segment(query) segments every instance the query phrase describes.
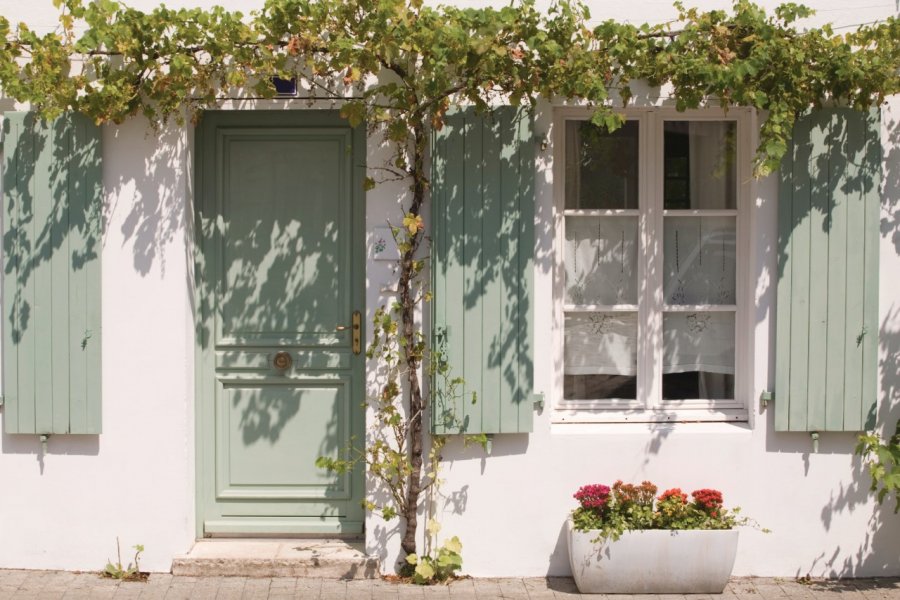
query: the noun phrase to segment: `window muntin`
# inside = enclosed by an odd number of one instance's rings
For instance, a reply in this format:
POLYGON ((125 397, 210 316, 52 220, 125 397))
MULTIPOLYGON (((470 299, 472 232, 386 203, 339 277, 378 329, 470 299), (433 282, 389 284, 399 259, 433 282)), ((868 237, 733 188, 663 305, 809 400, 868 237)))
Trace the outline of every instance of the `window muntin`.
MULTIPOLYGON (((618 140, 604 140, 585 119, 562 116, 565 179, 561 233, 563 360, 562 395, 555 404, 560 420, 606 420, 668 420, 676 419, 730 420, 746 418, 737 369, 742 353, 737 343, 740 321, 741 222, 738 208, 746 188, 739 181, 749 173, 738 160, 750 156, 739 148, 741 115, 718 118, 670 113, 656 114, 633 111, 626 125, 637 152, 619 152, 615 171, 638 175, 628 181, 628 187, 640 193, 624 202, 596 202, 586 209, 584 200, 610 195, 593 193, 579 165, 577 185, 572 183, 572 159, 581 161, 585 152, 597 157, 611 145, 634 149, 618 140)), ((603 166, 592 165, 593 172, 602 172, 603 166)))

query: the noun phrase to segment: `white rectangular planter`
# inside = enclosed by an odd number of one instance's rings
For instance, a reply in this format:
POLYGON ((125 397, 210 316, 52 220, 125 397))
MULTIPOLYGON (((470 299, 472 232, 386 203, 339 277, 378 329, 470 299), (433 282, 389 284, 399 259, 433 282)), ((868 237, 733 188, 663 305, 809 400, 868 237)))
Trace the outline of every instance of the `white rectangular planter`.
POLYGON ((641 530, 624 532, 619 540, 592 541, 599 537, 600 531, 579 532, 573 529, 571 519, 568 523, 568 547, 573 575, 578 589, 583 593, 623 593, 632 594, 691 593, 722 593, 729 579, 735 559, 738 537, 738 530, 641 530))

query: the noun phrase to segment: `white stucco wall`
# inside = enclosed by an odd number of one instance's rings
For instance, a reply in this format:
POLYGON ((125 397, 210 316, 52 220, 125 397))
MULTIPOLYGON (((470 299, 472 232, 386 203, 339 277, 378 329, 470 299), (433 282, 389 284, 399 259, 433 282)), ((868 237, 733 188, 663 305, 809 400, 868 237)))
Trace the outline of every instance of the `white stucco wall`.
MULTIPOLYGON (((98 569, 114 554, 117 535, 125 548, 140 542, 146 547, 145 568, 168 571, 172 556, 188 550, 195 535, 194 416, 190 130, 171 125, 156 135, 138 118, 119 126, 104 126, 103 149, 107 221, 103 249, 103 433, 99 436, 53 436, 43 457, 36 436, 0 435, 0 567, 98 569)), ((773 533, 743 531, 735 574, 856 576, 900 574, 900 521, 887 507, 875 509, 850 434, 825 434, 815 455, 807 434, 775 434, 771 427, 772 414, 753 406, 750 424, 600 425, 551 425, 555 375, 552 361, 537 361, 534 386, 547 394, 548 408, 536 416, 533 434, 495 437, 491 455, 453 442, 446 448, 441 515, 445 533, 461 537, 466 571, 474 575, 563 575, 568 569, 562 526, 580 484, 649 478, 661 486, 716 487, 773 533)), ((900 102, 894 97, 884 111, 885 177, 881 247, 881 419, 892 423, 900 414, 900 279, 900 102)), ((753 398, 773 384, 776 181, 769 179, 756 184, 751 275, 755 280, 753 398)), ((860 8, 835 0, 818 0, 818 19, 846 26, 897 13, 893 0, 877 0, 860 8)), ((551 274, 548 261, 539 261, 536 273, 536 348, 549 348, 553 342, 551 274)), ((592 15, 638 22, 664 20, 672 11, 669 2, 595 2, 592 15)), ((384 184, 367 195, 367 231, 400 213, 397 199, 406 186, 384 184)), ((50 1, 0 0, 0 14, 48 29, 56 22, 50 1)), ((367 547, 389 563, 397 556, 400 541, 376 517, 367 520, 367 547)), ((553 202, 550 148, 538 156, 537 219, 549 219, 553 202)), ((391 282, 390 263, 370 261, 367 267, 367 312, 388 300, 382 290, 391 282)), ((538 117, 538 132, 549 131, 553 109, 545 105, 538 117)), ((373 141, 369 149, 369 164, 380 164, 381 151, 373 141)), ((212 5, 212 1, 177 0, 169 5, 212 5)), ((701 8, 729 6, 730 2, 695 2, 701 8)), ((228 0, 223 5, 247 11, 246 2, 228 0)), ((538 247, 553 248, 552 239, 543 233, 538 247)), ((156 0, 138 0, 131 5, 150 8, 156 0)))
POLYGON ((172 126, 154 134, 141 119, 133 119, 119 127, 103 127, 103 179, 106 221, 102 251, 103 367, 103 433, 98 436, 50 436, 47 455, 41 455, 38 436, 1 434, 0 439, 0 478, 4 490, 0 497, 0 567, 101 569, 109 557, 115 559, 117 535, 129 560, 135 543, 146 545, 145 568, 168 571, 172 556, 188 549, 194 537, 193 320, 188 283, 191 257, 189 248, 188 131, 172 126))

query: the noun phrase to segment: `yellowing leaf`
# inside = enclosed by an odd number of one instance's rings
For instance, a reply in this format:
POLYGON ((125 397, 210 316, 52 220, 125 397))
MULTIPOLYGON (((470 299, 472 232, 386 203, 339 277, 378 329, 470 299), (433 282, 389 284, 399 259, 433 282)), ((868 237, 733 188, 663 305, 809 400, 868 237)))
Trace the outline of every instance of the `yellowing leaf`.
POLYGON ((433 578, 435 574, 435 572, 432 566, 426 562, 422 562, 417 565, 415 569, 415 573, 425 580, 429 580, 433 578))
POLYGON ((436 536, 439 531, 440 531, 441 527, 440 523, 434 518, 429 518, 426 529, 431 536, 436 536))
POLYGON ((454 536, 448 540, 444 543, 444 547, 451 552, 460 553, 463 546, 457 536, 454 536))

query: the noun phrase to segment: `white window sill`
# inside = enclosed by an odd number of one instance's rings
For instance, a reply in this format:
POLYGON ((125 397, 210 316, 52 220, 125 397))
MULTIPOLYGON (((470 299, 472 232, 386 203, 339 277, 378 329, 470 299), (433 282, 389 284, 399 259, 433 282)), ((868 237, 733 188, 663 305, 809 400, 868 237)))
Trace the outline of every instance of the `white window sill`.
POLYGON ((599 434, 610 435, 644 435, 651 434, 658 435, 662 432, 693 435, 694 434, 719 434, 733 436, 742 436, 752 434, 752 430, 746 419, 742 421, 672 422, 650 422, 570 421, 559 421, 555 416, 551 423, 550 431, 551 435, 595 435, 599 434))
POLYGON ((738 424, 746 425, 749 420, 749 415, 747 409, 682 409, 632 410, 628 411, 616 410, 588 410, 554 407, 551 419, 552 425, 567 426, 581 424, 607 424, 618 426, 633 424, 649 426, 655 429, 664 424, 681 426, 714 423, 720 423, 729 425, 738 424))

